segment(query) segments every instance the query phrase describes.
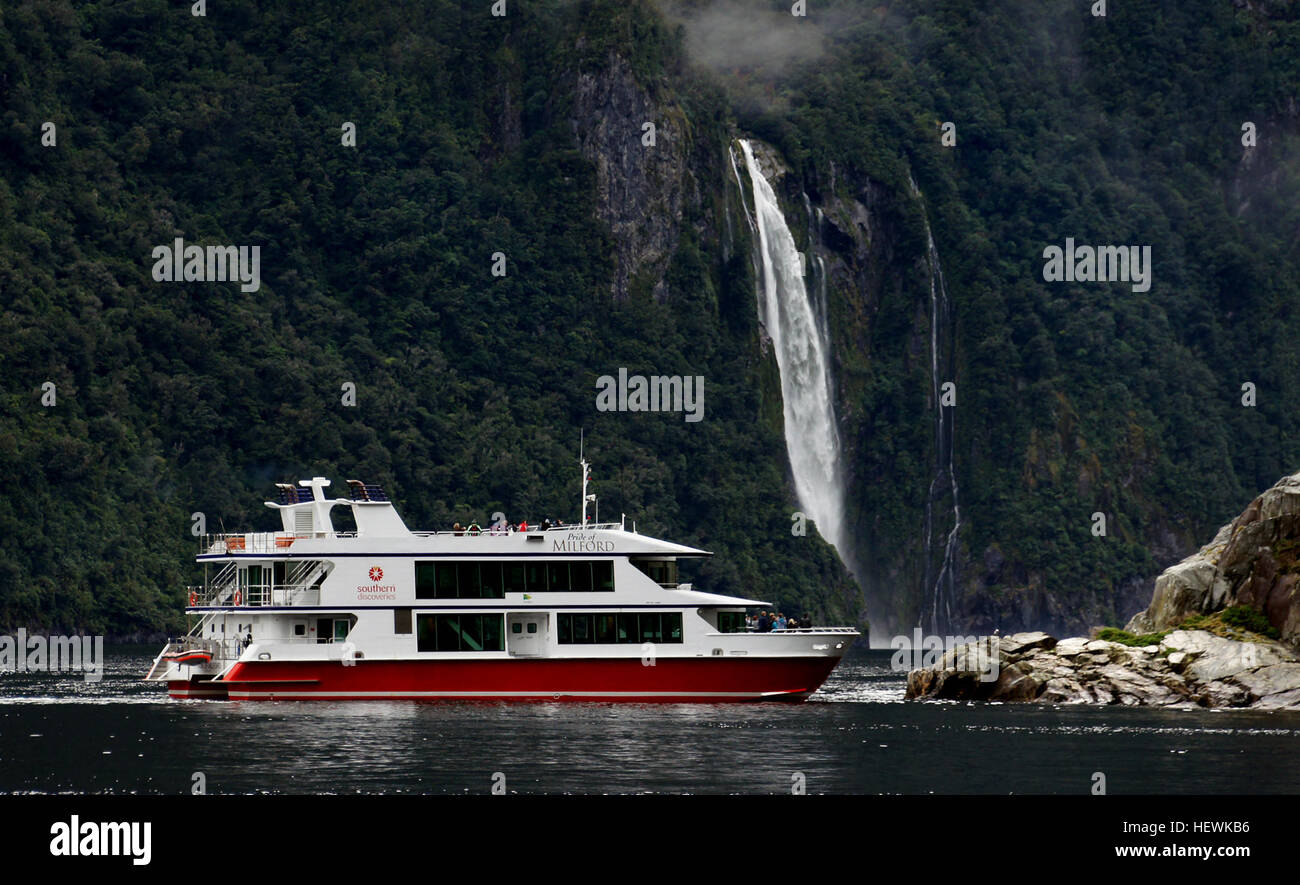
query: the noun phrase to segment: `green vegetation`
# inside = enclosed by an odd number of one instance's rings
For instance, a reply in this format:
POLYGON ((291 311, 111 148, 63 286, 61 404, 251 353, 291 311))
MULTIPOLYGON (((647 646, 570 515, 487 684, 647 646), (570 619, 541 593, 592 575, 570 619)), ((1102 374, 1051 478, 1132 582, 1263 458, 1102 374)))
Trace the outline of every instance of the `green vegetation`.
POLYGON ((1120 628, 1106 627, 1096 632, 1098 639, 1135 647, 1157 645, 1175 629, 1206 631, 1221 637, 1235 640, 1256 641, 1260 638, 1279 639, 1279 633, 1261 612, 1247 605, 1238 605, 1207 615, 1193 615, 1184 620, 1175 628, 1148 634, 1136 635, 1120 628))
MULTIPOLYGON (((682 578, 708 590, 764 599, 818 619, 857 620, 849 578, 824 542, 790 534, 792 503, 782 438, 760 422, 752 279, 722 271, 714 243, 706 261, 683 250, 668 273, 668 302, 642 297, 610 302, 610 232, 594 217, 594 166, 578 152, 568 111, 576 71, 593 63, 592 46, 636 46, 636 66, 662 75, 675 46, 647 8, 619 3, 511 4, 508 19, 492 19, 484 6, 439 0, 412 11, 401 5, 308 3, 276 7, 236 0, 200 19, 158 0, 5 6, 0 15, 0 341, 0 465, 8 485, 0 501, 0 623, 132 632, 176 626, 186 583, 195 583, 191 513, 205 513, 208 531, 272 528, 271 483, 316 475, 381 482, 413 528, 438 528, 492 517, 576 520, 578 434, 585 427, 602 519, 625 513, 641 530, 714 550, 716 558, 684 565, 682 578), (595 378, 619 368, 706 377, 705 421, 686 424, 681 415, 596 413, 595 378), (244 295, 235 283, 169 284, 151 280, 151 249, 178 236, 199 244, 261 244, 262 290, 244 295), (58 124, 58 147, 39 145, 44 120, 58 124), (340 145, 344 121, 357 122, 357 149, 340 145), (491 255, 508 255, 508 276, 491 276, 491 255), (341 406, 341 384, 356 383, 357 407, 341 406), (41 407, 42 384, 56 384, 57 405, 41 407)), ((700 119, 726 116, 703 92, 691 107, 700 119)))
POLYGON ((1158 645, 1171 631, 1166 630, 1148 634, 1137 635, 1119 628, 1107 627, 1098 631, 1096 638, 1132 647, 1142 647, 1154 645, 1158 645))
POLYGON ((761 350, 747 240, 723 148, 737 128, 777 145, 793 168, 783 195, 797 220, 802 191, 844 232, 828 239, 836 381, 852 478, 850 521, 871 599, 888 621, 914 623, 926 606, 921 527, 934 464, 924 221, 931 223, 955 310, 956 458, 963 514, 960 614, 972 629, 1080 626, 1133 613, 1133 587, 1206 539, 1263 488, 1300 466, 1300 199, 1294 84, 1300 76, 1300 6, 1123 2, 1098 22, 1080 2, 825 2, 793 25, 822 28, 824 54, 770 79, 743 68, 698 72, 649 1, 512 2, 504 20, 477 4, 435 0, 420 5, 223 2, 202 20, 160 0, 53 1, 0 8, 0 471, 0 623, 127 632, 173 627, 192 569, 191 513, 205 513, 209 530, 273 526, 261 503, 274 483, 316 474, 385 484, 410 526, 434 528, 492 516, 574 519, 577 431, 585 427, 603 518, 626 512, 639 528, 717 552, 681 579, 831 620, 863 618, 845 571, 815 534, 791 536, 791 491, 772 361, 761 350), (635 276, 627 299, 611 299, 612 231, 598 219, 597 169, 574 135, 602 121, 572 119, 578 75, 600 76, 620 53, 645 91, 686 131, 689 193, 663 281, 635 276), (1150 293, 1117 284, 1043 283, 1042 248, 1070 236, 1085 244, 1150 244, 1156 268, 1150 293), (706 377, 705 420, 594 411, 595 378, 618 370, 706 377), (154 283, 149 250, 178 236, 192 243, 261 245, 263 286, 154 283), (1242 122, 1257 124, 1260 147, 1243 152, 1242 122), (940 122, 957 123, 957 147, 939 145, 940 122), (357 122, 357 148, 340 146, 342 122, 357 122), (41 123, 58 124, 58 147, 41 147, 41 123), (340 405, 341 384, 357 384, 357 407, 340 405), (507 277, 490 275, 493 252, 508 256, 507 277), (852 221, 855 202, 871 216, 869 235, 852 221), (1092 536, 1092 513, 1107 514, 1107 536, 1092 536), (41 407, 44 383, 56 384, 57 406, 41 407), (1257 406, 1240 403, 1245 381, 1258 388, 1257 406))
MULTIPOLYGON (((856 18, 846 2, 832 7, 857 23, 828 34, 827 53, 776 90, 784 108, 753 104, 741 122, 781 146, 816 199, 876 199, 878 249, 867 272, 835 291, 840 380, 853 433, 858 533, 866 549, 903 570, 921 560, 919 528, 932 469, 928 364, 916 356, 929 334, 922 216, 906 181, 910 170, 922 193, 956 311, 957 466, 965 518, 962 609, 981 627, 1012 624, 1064 630, 1125 619, 1147 601, 1140 587, 1178 556, 1193 551, 1261 491, 1300 467, 1300 238, 1300 123, 1292 93, 1300 62, 1300 6, 1176 3, 1145 0, 1111 5, 1105 20, 1091 17, 1088 4, 1023 0, 992 4, 919 0, 881 5, 856 18), (1150 244, 1154 266, 1152 291, 1138 294, 1126 283, 1044 283, 1042 249, 1070 237, 1082 244, 1150 244), (1246 120, 1268 137, 1250 150, 1241 145, 1246 120), (1089 517, 1099 511, 1108 517, 1106 538, 1093 537, 1089 517), (940 145, 942 121, 956 123, 956 147, 940 145), (1243 407, 1243 382, 1268 393, 1243 407), (884 184, 883 193, 863 190, 867 180, 884 184), (990 550, 1004 566, 985 567, 990 550)), ((921 614, 929 601, 915 577, 881 587, 905 613, 921 614)))
POLYGON ((1261 612, 1247 605, 1237 605, 1209 615, 1198 615, 1190 617, 1179 625, 1181 629, 1200 629, 1228 639, 1248 640, 1257 637, 1272 639, 1278 639, 1280 634, 1278 630, 1272 626, 1261 612))

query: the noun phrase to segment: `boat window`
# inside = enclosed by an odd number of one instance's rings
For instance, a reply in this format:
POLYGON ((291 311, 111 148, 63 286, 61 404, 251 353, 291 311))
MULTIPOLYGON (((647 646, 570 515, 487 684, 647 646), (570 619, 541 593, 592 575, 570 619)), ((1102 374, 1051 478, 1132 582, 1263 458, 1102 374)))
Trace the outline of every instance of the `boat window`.
POLYGON ((457 563, 458 587, 457 597, 462 598, 478 598, 481 594, 479 563, 470 561, 457 563))
POLYGON ((420 599, 436 598, 436 569, 437 563, 431 562, 422 562, 416 561, 415 566, 416 590, 416 597, 420 599))
POLYGON ((504 598, 502 564, 498 562, 454 561, 420 562, 415 563, 416 575, 416 597, 420 599, 441 598, 504 598))
POLYGON ((506 563, 503 568, 504 588, 505 593, 526 593, 525 566, 521 563, 506 563))
POLYGON ((551 591, 566 591, 570 589, 569 563, 563 561, 547 563, 548 578, 547 583, 547 589, 551 591))
POLYGON ((503 615, 479 615, 483 650, 504 650, 503 615))
POLYGON ((721 633, 739 633, 746 632, 745 617, 743 612, 718 611, 717 616, 718 631, 721 633))
POLYGON ((620 643, 626 643, 635 642, 638 633, 637 622, 637 615, 633 614, 621 614, 617 616, 617 634, 616 641, 620 643))
POLYGON ((410 609, 394 609, 394 634, 410 634, 412 631, 412 617, 410 609))
POLYGON ((456 598, 457 577, 455 564, 448 562, 439 562, 436 564, 437 570, 437 587, 436 596, 440 598, 456 598))
POLYGON ((436 634, 437 650, 454 651, 460 650, 459 616, 436 616, 437 626, 436 634))
POLYGON ((547 586, 547 575, 546 564, 543 562, 529 562, 526 567, 526 582, 527 592, 537 592, 544 591, 547 586))
POLYGON ((657 583, 664 587, 675 588, 678 582, 677 564, 675 560, 643 559, 632 558, 631 563, 657 583))
POLYGON ((557 639, 560 644, 639 644, 643 642, 668 643, 682 643, 682 616, 681 612, 657 613, 647 613, 638 614, 564 613, 557 615, 557 639))
POLYGON ((575 644, 580 643, 591 643, 593 640, 592 615, 588 614, 576 614, 572 616, 572 629, 573 633, 572 640, 575 644))
POLYGON ((504 598, 506 593, 570 592, 611 592, 615 589, 613 562, 609 560, 587 561, 558 560, 523 563, 492 561, 417 561, 415 565, 416 599, 451 598, 504 598))
POLYGON ((478 614, 462 613, 448 615, 421 614, 416 616, 417 628, 417 646, 419 651, 504 651, 503 614, 478 614))
POLYGON ((480 566, 480 594, 482 598, 503 598, 504 592, 502 573, 502 562, 482 562, 480 566))
POLYGON ((592 591, 592 574, 591 563, 586 561, 569 562, 569 589, 576 591, 592 591))
POLYGON ((644 613, 639 615, 640 633, 641 642, 662 642, 662 637, 661 620, 660 615, 644 613))

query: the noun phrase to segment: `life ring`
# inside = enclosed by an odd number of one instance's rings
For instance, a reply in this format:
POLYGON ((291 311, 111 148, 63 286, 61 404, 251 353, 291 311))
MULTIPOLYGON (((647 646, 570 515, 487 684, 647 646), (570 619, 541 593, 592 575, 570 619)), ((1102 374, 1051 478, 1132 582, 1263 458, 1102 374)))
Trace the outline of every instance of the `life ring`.
POLYGON ((189 605, 192 607, 197 604, 197 594, 195 591, 191 591, 189 595, 189 605))
POLYGON ((237 588, 234 593, 233 600, 233 606, 240 606, 242 598, 241 591, 237 588))

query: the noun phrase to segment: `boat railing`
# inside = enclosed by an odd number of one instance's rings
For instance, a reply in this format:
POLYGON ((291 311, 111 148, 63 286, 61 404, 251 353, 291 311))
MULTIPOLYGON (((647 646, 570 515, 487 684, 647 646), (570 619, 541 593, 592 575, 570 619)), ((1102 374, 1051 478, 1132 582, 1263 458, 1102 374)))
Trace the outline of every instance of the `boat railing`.
POLYGON ((805 627, 778 629, 773 629, 769 631, 759 631, 755 629, 748 629, 744 631, 737 631, 749 634, 765 635, 798 634, 821 634, 825 633, 844 634, 855 634, 859 632, 856 628, 839 626, 815 626, 811 627, 805 627))
POLYGON ((187 587, 189 607, 247 606, 252 607, 279 606, 319 606, 320 590, 318 583, 309 586, 295 585, 254 586, 246 588, 234 588, 228 585, 205 587, 199 584, 187 587))
POLYGON ((513 534, 527 534, 564 531, 622 530, 623 524, 615 522, 608 523, 568 524, 550 525, 544 528, 540 525, 528 522, 528 528, 521 533, 515 524, 505 527, 497 527, 491 524, 484 526, 469 525, 460 529, 426 530, 412 532, 413 535, 421 537, 443 536, 494 537, 506 537, 513 534))
MULTIPOLYGON (((206 533, 199 536, 199 555, 282 554, 291 551, 296 541, 310 539, 337 539, 358 537, 358 532, 281 532, 218 533, 206 533)), ((475 527, 471 524, 465 528, 411 532, 415 537, 452 536, 481 537, 505 537, 521 533, 515 526, 498 528, 492 525, 475 527)), ((525 534, 566 531, 623 530, 622 523, 589 523, 584 526, 576 524, 549 525, 545 528, 529 523, 525 534)))
POLYGON ((217 639, 189 635, 170 638, 155 660, 153 665, 145 677, 145 681, 159 681, 167 677, 167 669, 163 666, 170 654, 195 651, 202 651, 210 654, 213 661, 218 663, 234 660, 242 650, 243 645, 242 640, 235 638, 217 639))
POLYGON ((296 541, 305 539, 355 536, 355 533, 334 532, 297 533, 285 532, 255 532, 253 533, 208 533, 200 536, 199 550, 201 555, 228 555, 286 553, 296 541))

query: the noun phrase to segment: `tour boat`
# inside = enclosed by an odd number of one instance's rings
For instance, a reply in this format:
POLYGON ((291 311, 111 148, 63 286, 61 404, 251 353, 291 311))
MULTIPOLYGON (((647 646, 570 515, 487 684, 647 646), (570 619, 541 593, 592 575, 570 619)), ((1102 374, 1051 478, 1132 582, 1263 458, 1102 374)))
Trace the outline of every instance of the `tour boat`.
POLYGON ((712 554, 638 533, 634 524, 587 522, 589 465, 582 459, 582 521, 575 525, 472 526, 444 531, 410 531, 381 487, 349 479, 349 498, 327 499, 325 477, 278 485, 279 500, 265 505, 280 512, 282 531, 202 536, 197 560, 205 567, 205 583, 188 591, 190 634, 165 646, 144 679, 167 683, 171 697, 238 700, 495 699, 664 702, 802 701, 818 689, 859 634, 850 627, 817 627, 758 633, 746 630, 746 611, 771 604, 758 600, 702 592, 678 581, 677 560, 712 554), (350 507, 356 531, 335 531, 331 517, 333 507, 350 507))

